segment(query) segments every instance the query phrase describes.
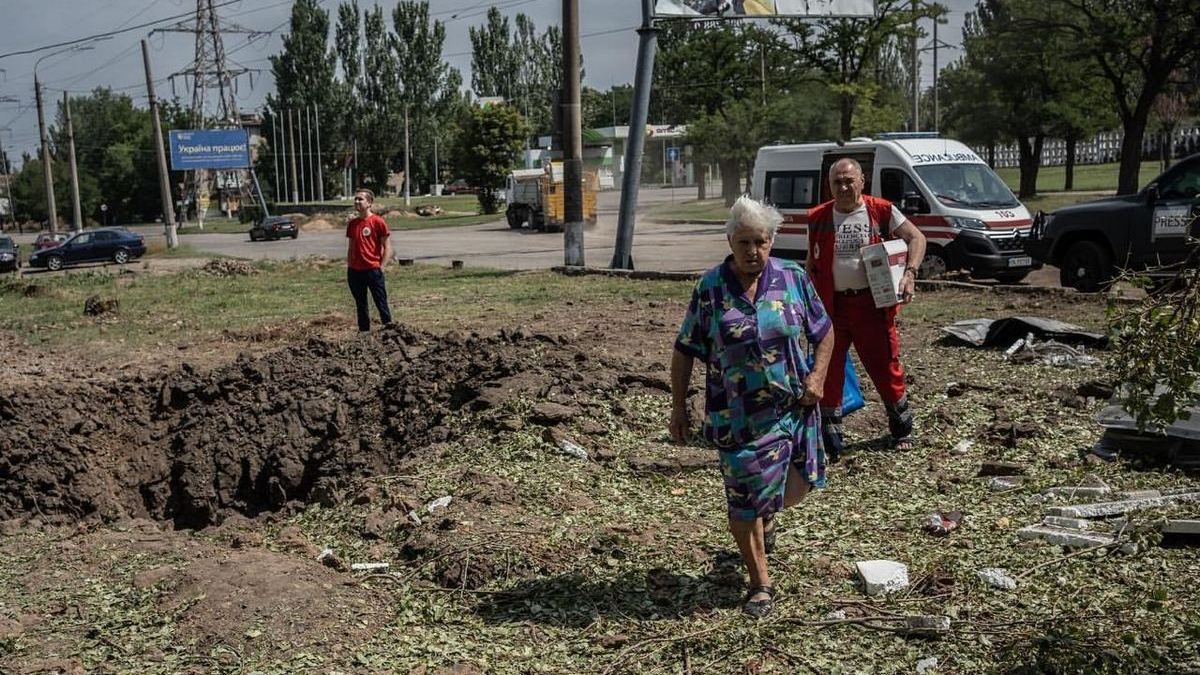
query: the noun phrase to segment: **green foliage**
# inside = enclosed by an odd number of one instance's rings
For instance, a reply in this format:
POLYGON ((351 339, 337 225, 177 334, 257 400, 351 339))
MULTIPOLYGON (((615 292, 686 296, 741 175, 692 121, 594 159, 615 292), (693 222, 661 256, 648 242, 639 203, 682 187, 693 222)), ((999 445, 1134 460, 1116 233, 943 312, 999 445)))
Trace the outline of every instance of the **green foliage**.
MULTIPOLYGON (((897 47, 898 43, 906 44, 913 31, 913 16, 926 17, 937 11, 934 5, 923 1, 913 4, 907 0, 879 0, 875 16, 870 18, 833 18, 814 21, 788 20, 779 22, 793 42, 792 49, 796 66, 830 87, 838 95, 839 126, 841 138, 849 139, 856 129, 855 116, 861 109, 904 100, 904 94, 898 100, 880 96, 880 92, 898 89, 908 68, 897 47)), ((876 127, 887 121, 904 119, 903 107, 897 105, 892 112, 885 112, 869 121, 866 128, 876 127)))
MULTIPOLYGON (((1109 364, 1114 381, 1122 385, 1123 404, 1143 429, 1159 430, 1188 415, 1188 410, 1200 396, 1200 279, 1195 275, 1200 263, 1200 244, 1193 243, 1190 255, 1173 282, 1135 305, 1124 308, 1113 305, 1108 310, 1113 343, 1109 364)), ((1142 278, 1139 285, 1149 286, 1149 279, 1142 278)))
MULTIPOLYGON (((754 97, 729 104, 716 113, 702 115, 689 124, 687 142, 693 145, 697 160, 707 163, 729 163, 740 170, 752 167, 758 148, 773 142, 789 142, 824 136, 833 130, 834 122, 828 113, 829 107, 820 105, 821 91, 816 91, 810 96, 800 94, 768 100, 765 105, 754 97)), ((739 196, 737 191, 723 190, 722 195, 728 207, 739 196)), ((725 186, 736 185, 736 182, 726 181, 725 186)))
POLYGON ((528 131, 523 119, 513 106, 499 104, 472 108, 467 112, 455 150, 456 163, 469 183, 479 189, 479 201, 481 210, 486 214, 496 213, 499 209, 498 193, 503 187, 507 174, 516 163, 528 131))
POLYGON ((1131 2, 1127 0, 1048 0, 1047 6, 1057 10, 1051 20, 1033 19, 1025 27, 1025 35, 1036 29, 1040 39, 1056 33, 1065 38, 1059 61, 1089 60, 1107 83, 1122 125, 1123 139, 1118 194, 1132 194, 1139 189, 1140 148, 1155 100, 1170 87, 1178 69, 1194 63, 1200 52, 1200 9, 1195 0, 1147 0, 1143 2, 1131 2))
POLYGON ((267 96, 262 135, 264 142, 259 152, 256 168, 262 188, 278 201, 291 195, 274 195, 277 162, 283 178, 290 184, 290 161, 292 152, 314 148, 310 157, 314 157, 317 139, 316 124, 320 125, 321 171, 309 162, 296 162, 298 182, 313 187, 321 177, 327 192, 331 190, 338 175, 338 153, 346 148, 348 138, 339 119, 348 112, 342 109, 343 99, 335 83, 336 53, 328 43, 330 16, 317 0, 296 0, 292 6, 288 32, 282 36, 283 47, 280 53, 269 57, 276 91, 267 96), (277 135, 285 139, 281 148, 275 148, 277 135), (297 116, 293 123, 288 120, 289 112, 297 116))
MULTIPOLYGON (((772 131, 762 113, 767 109, 775 110, 780 101, 787 98, 797 84, 789 54, 778 33, 752 24, 735 24, 712 30, 697 30, 678 23, 665 26, 659 41, 661 52, 655 63, 652 111, 664 121, 688 122, 690 136, 702 161, 719 163, 721 169, 723 198, 730 203, 741 193, 741 180, 761 139, 774 139, 792 125, 785 124, 772 131)), ((809 118, 804 105, 792 111, 803 121, 809 118)), ((782 123, 787 118, 771 115, 771 122, 782 123)))
POLYGON ((616 85, 605 91, 600 91, 584 86, 581 93, 582 117, 582 124, 584 128, 597 128, 622 125, 628 125, 633 101, 633 87, 629 85, 616 85))
POLYGON ((553 107, 550 103, 561 87, 562 61, 562 44, 561 29, 552 25, 539 35, 533 21, 524 14, 517 14, 512 26, 496 7, 491 7, 482 26, 469 28, 472 50, 472 90, 477 97, 501 97, 526 115, 532 133, 547 133, 551 131, 553 107))

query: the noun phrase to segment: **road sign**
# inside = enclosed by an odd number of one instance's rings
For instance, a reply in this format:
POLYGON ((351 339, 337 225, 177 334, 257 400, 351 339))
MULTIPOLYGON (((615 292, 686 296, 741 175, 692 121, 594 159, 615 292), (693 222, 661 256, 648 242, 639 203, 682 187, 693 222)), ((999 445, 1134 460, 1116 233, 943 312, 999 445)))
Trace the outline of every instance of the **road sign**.
POLYGON ((678 162, 680 159, 680 148, 676 147, 667 147, 667 157, 668 161, 673 162, 678 162))
POLYGON ((169 132, 171 161, 172 170, 226 169, 249 168, 250 162, 248 136, 245 129, 223 129, 219 130, 183 130, 169 132))

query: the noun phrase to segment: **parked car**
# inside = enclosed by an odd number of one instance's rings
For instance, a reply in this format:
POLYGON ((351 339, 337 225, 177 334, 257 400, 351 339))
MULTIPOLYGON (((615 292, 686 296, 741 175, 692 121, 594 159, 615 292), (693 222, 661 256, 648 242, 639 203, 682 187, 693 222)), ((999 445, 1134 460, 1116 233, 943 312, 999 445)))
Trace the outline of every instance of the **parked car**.
POLYGON ((298 238, 299 228, 291 218, 286 216, 268 216, 255 223, 249 232, 251 241, 269 240, 277 240, 283 237, 298 238))
POLYGON ((33 247, 35 251, 51 248, 59 245, 71 236, 65 233, 40 233, 35 240, 33 247))
POLYGON ((1026 251, 1035 259, 1060 268, 1060 284, 1088 292, 1104 289, 1122 269, 1138 271, 1173 265, 1177 267, 1187 259, 1190 238, 1200 236, 1200 153, 1181 160, 1151 182, 1137 194, 1119 196, 1063 207, 1049 213, 1038 213, 1030 238, 1025 244, 1026 251))
POLYGON ((465 179, 458 179, 444 186, 442 191, 443 195, 476 194, 478 190, 474 187, 470 186, 465 179))
POLYGON ((19 269, 21 265, 20 254, 20 248, 10 236, 0 236, 0 271, 14 271, 19 269))
POLYGON ((90 262, 112 261, 118 264, 124 264, 133 259, 141 257, 146 251, 143 237, 122 227, 110 227, 79 232, 55 247, 34 252, 27 261, 30 267, 46 268, 53 271, 61 269, 66 266, 90 262))

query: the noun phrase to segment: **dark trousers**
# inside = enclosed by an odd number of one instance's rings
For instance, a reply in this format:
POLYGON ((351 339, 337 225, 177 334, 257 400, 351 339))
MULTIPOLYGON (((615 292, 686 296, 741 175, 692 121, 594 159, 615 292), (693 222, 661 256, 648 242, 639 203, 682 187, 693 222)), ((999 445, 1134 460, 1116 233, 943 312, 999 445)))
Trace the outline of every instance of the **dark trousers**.
POLYGON ((378 311, 382 325, 388 325, 393 322, 388 304, 385 278, 381 270, 377 268, 372 270, 360 271, 347 269, 347 279, 356 307, 358 329, 365 332, 370 330, 370 320, 367 299, 368 289, 378 311))

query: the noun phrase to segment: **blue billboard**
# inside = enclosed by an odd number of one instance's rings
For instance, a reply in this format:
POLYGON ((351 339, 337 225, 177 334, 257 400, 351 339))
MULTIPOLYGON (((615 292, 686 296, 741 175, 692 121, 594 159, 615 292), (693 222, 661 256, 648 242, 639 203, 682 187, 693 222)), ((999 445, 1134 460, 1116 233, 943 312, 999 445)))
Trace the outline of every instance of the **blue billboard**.
POLYGON ((219 130, 182 130, 169 132, 171 163, 172 170, 223 169, 250 168, 250 157, 248 135, 245 129, 221 129, 219 130))

